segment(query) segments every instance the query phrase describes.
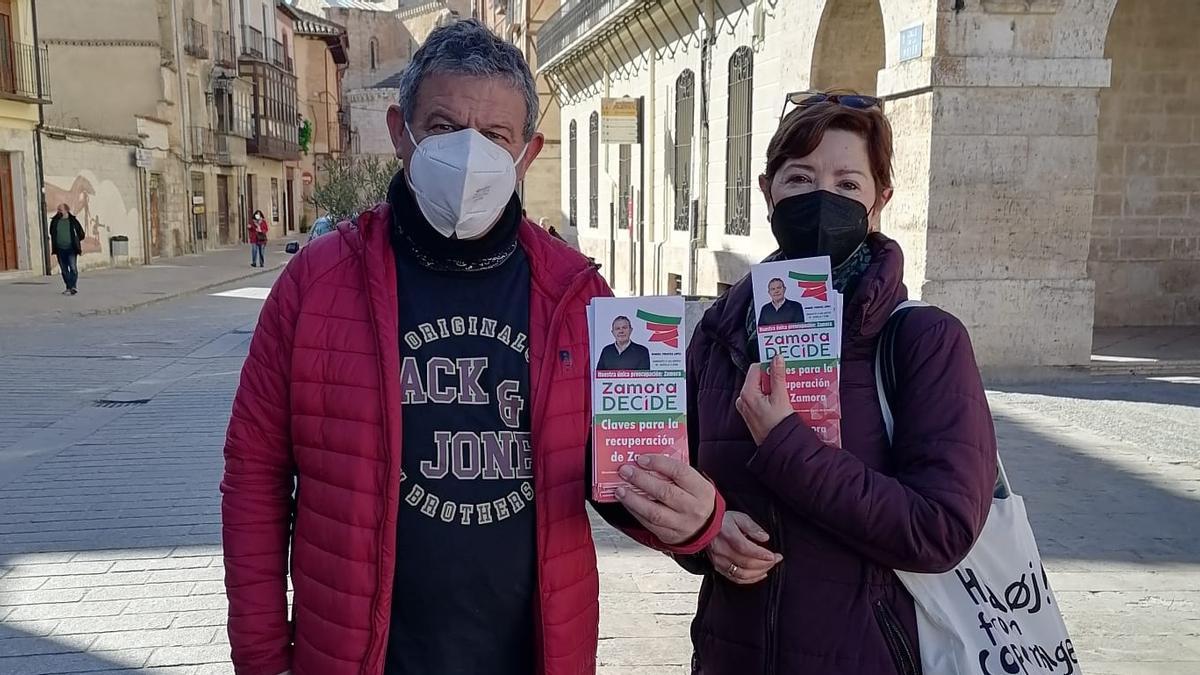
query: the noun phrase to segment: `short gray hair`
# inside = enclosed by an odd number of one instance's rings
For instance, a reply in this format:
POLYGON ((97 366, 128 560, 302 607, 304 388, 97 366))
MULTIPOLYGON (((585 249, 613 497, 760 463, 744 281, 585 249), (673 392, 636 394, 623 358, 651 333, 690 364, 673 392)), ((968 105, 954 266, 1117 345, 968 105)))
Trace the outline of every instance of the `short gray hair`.
POLYGON ((529 140, 536 130, 539 107, 539 98, 533 76, 523 55, 515 46, 503 40, 474 19, 464 19, 436 29, 416 52, 402 73, 399 85, 399 102, 406 122, 412 122, 419 85, 430 74, 445 73, 482 77, 498 77, 506 79, 522 93, 527 108, 523 132, 525 141, 529 140))

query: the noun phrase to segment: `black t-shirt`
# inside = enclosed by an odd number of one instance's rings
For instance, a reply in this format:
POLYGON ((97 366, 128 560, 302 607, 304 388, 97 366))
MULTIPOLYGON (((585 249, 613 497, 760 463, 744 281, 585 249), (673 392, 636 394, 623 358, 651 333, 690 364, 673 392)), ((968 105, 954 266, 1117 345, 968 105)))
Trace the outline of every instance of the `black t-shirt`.
MULTIPOLYGON (((488 236, 488 253, 444 265, 445 259, 419 247, 405 234, 395 237, 400 325, 403 447, 394 596, 385 675, 528 675, 535 672, 534 605, 536 594, 536 545, 529 395, 528 341, 530 277, 529 262, 515 240, 518 201, 503 229, 488 236)), ((393 186, 392 202, 398 213, 412 205, 406 188, 393 186)), ((481 248, 481 242, 446 241, 461 251, 481 248)), ((401 221, 412 229, 413 207, 401 221)))
POLYGON ((765 326, 805 323, 805 318, 803 307, 800 303, 792 300, 785 300, 777 310, 770 301, 761 308, 758 325, 765 326))
POLYGON ((630 342, 623 351, 619 351, 615 344, 610 344, 604 347, 598 360, 596 370, 614 370, 647 371, 651 369, 650 351, 644 346, 634 342, 630 342))

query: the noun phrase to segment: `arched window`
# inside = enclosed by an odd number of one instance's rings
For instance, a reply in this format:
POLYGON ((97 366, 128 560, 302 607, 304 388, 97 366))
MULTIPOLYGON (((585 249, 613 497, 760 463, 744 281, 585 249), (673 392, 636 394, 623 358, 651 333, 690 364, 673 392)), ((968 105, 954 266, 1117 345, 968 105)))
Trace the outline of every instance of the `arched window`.
POLYGON ((369 43, 369 62, 370 70, 375 71, 378 66, 378 48, 379 44, 377 39, 372 38, 369 43))
POLYGON ((685 70, 676 80, 675 93, 675 141, 673 162, 675 206, 674 229, 678 231, 688 231, 690 226, 691 178, 691 158, 694 130, 695 88, 694 75, 691 70, 685 70))
POLYGON ((577 122, 573 119, 569 125, 568 162, 568 181, 569 203, 568 226, 573 227, 577 226, 578 159, 577 154, 577 122))
POLYGON ((751 161, 753 70, 753 52, 748 46, 738 47, 729 61, 727 146, 726 157, 726 234, 746 236, 750 234, 750 207, 752 194, 751 161))
POLYGON ((598 196, 599 182, 599 116, 597 112, 592 112, 589 119, 589 206, 589 228, 599 228, 598 196))

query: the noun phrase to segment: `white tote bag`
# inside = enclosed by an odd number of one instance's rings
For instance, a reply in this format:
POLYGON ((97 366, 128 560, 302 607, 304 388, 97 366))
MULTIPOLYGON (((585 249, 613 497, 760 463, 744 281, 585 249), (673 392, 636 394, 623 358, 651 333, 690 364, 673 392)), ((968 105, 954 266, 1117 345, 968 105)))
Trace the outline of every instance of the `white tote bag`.
MULTIPOLYGON (((1012 493, 998 457, 998 487, 984 528, 968 556, 952 570, 941 575, 895 572, 915 600, 923 675, 1074 675, 1081 672, 1077 656, 1045 573, 1022 498, 1012 493)), ((883 362, 891 358, 891 342, 882 340, 875 362, 876 383, 889 439, 894 425, 884 385, 883 362)), ((923 303, 905 302, 896 311, 923 303)))

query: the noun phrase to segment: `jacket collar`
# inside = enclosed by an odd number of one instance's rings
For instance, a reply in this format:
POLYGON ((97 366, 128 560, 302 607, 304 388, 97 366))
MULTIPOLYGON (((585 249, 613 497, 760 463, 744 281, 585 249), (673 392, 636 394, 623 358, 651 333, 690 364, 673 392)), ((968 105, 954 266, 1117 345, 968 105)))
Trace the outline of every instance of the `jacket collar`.
MULTIPOLYGON (((532 283, 536 286, 541 296, 556 304, 565 298, 578 283, 596 272, 598 266, 563 242, 557 239, 528 219, 523 219, 517 230, 517 241, 528 257, 532 283)), ((380 258, 391 258, 393 254, 390 242, 392 211, 390 205, 385 202, 351 220, 338 224, 338 231, 357 254, 377 263, 388 264, 380 258)))

